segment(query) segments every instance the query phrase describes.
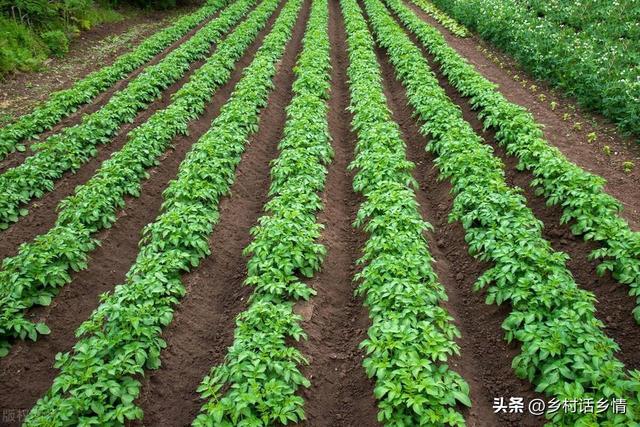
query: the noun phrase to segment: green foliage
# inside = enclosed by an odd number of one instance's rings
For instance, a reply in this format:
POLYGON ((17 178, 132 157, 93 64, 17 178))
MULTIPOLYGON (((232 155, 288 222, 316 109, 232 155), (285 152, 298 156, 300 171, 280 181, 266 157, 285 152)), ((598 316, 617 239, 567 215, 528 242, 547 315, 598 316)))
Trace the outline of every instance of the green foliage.
POLYGON ((37 198, 53 189, 55 181, 68 171, 74 171, 96 154, 98 144, 108 144, 123 123, 132 123, 138 112, 160 96, 163 90, 178 80, 186 73, 193 62, 205 59, 208 55, 212 45, 222 38, 226 31, 238 22, 246 12, 246 2, 236 2, 214 19, 201 28, 194 36, 167 55, 158 63, 147 68, 127 85, 124 89, 114 94, 102 108, 93 114, 85 115, 80 124, 67 128, 32 146, 36 153, 17 166, 7 170, 0 175, 0 230, 6 228, 28 212, 20 207, 33 198, 37 198))
POLYGON ((468 37, 469 34, 467 29, 462 25, 458 23, 455 19, 453 19, 439 9, 428 0, 412 0, 415 4, 435 19, 452 33, 457 36, 463 38, 468 37))
POLYGON ((557 25, 571 28, 576 32, 583 32, 596 39, 623 44, 627 48, 638 48, 633 42, 640 42, 640 4, 634 0, 619 0, 614 2, 606 0, 586 0, 579 2, 560 0, 526 0, 527 9, 533 11, 538 17, 552 22, 557 25))
POLYGON ((174 7, 182 1, 179 0, 103 0, 103 3, 107 3, 112 7, 127 5, 133 5, 142 8, 165 9, 174 7))
POLYGON ((355 279, 361 282, 357 292, 364 296, 372 322, 367 339, 360 344, 367 356, 362 363, 369 377, 375 378, 375 395, 379 403, 378 419, 382 424, 397 426, 442 425, 462 426, 466 424, 459 410, 459 404, 470 406, 469 387, 462 377, 447 365, 448 358, 460 352, 455 340, 460 334, 446 310, 440 304, 447 296, 431 266, 432 260, 423 233, 431 226, 422 220, 413 190, 415 183, 411 174, 414 164, 406 160, 405 147, 398 126, 393 120, 387 106, 372 38, 355 0, 341 0, 345 22, 350 62, 348 70, 351 97, 350 110, 354 113, 352 125, 358 136, 355 159, 349 167, 357 170, 353 184, 355 190, 363 194, 365 200, 358 213, 355 225, 362 227, 369 235, 359 262, 364 267, 355 279))
POLYGON ((117 12, 96 6, 92 0, 0 0, 0 20, 10 22, 11 31, 4 32, 9 24, 0 21, 0 30, 2 34, 0 38, 0 76, 11 71, 18 70, 26 71, 38 68, 48 55, 62 56, 68 52, 69 36, 82 30, 86 30, 98 23, 111 21, 122 18, 117 12))
MULTIPOLYGON (((308 299, 313 293, 298 277, 312 277, 320 268, 326 249, 316 242, 322 229, 316 222, 316 213, 322 206, 318 192, 324 189, 326 167, 333 154, 329 142, 326 102, 330 83, 330 72, 327 0, 314 0, 303 41, 303 48, 294 71, 297 77, 293 85, 294 96, 287 110, 287 120, 278 158, 272 162, 270 194, 271 199, 265 206, 266 213, 251 231, 254 238, 244 251, 249 255, 247 284, 255 287, 247 310, 238 317, 234 341, 223 364, 213 368, 198 389, 207 402, 194 422, 194 426, 271 425, 298 422, 304 419, 303 399, 296 394, 301 385, 307 387, 311 384, 298 369, 298 365, 307 363, 301 353, 287 341, 306 337, 299 324, 301 318, 292 312, 294 300, 308 299)), ((296 16, 296 10, 291 8, 282 12, 296 16)))
POLYGON ((60 57, 67 53, 69 49, 69 41, 67 37, 62 30, 54 30, 52 31, 48 31, 41 34, 40 37, 49 50, 52 55, 60 57))
POLYGON ((484 38, 510 54, 528 71, 538 78, 545 79, 576 98, 585 107, 598 111, 620 126, 622 130, 640 135, 640 70, 637 66, 640 61, 640 50, 638 40, 640 29, 637 18, 640 13, 637 2, 632 6, 633 1, 617 1, 589 0, 585 2, 563 2, 559 7, 559 1, 477 0, 431 0, 470 28, 474 29, 484 38), (527 7, 526 3, 536 3, 537 11, 527 7), (570 16, 563 16, 563 10, 573 10, 570 16))
MULTIPOLYGON (((548 415, 553 425, 635 425, 640 408, 637 392, 640 386, 640 371, 627 372, 622 362, 614 356, 619 346, 603 332, 603 323, 595 317, 594 295, 578 287, 565 264, 567 256, 553 250, 549 242, 541 238, 542 224, 528 208, 524 197, 506 184, 502 164, 463 118, 461 111, 448 97, 419 50, 390 16, 380 0, 365 0, 378 40, 388 51, 397 76, 406 88, 409 102, 424 123, 420 131, 431 139, 427 148, 438 156, 436 161, 441 177, 450 179, 455 197, 451 219, 460 221, 466 233, 465 239, 473 256, 495 264, 478 279, 476 288, 487 288, 487 303, 510 303, 511 311, 502 325, 508 341, 517 340, 521 345, 520 354, 513 359, 512 365, 517 375, 534 383, 539 391, 561 400, 565 399, 624 397, 628 404, 626 414, 582 414, 559 412, 548 415)), ((384 0, 412 29, 413 14, 400 0, 384 0)))
MULTIPOLYGON (((0 75, 4 74, 14 69, 23 70, 33 69, 42 61, 47 57, 47 48, 28 28, 10 19, 0 16, 0 75)), ((5 156, 0 155, 0 159, 5 156)))
MULTIPOLYGON (((632 231, 628 223, 618 214, 622 209, 622 204, 604 191, 605 180, 582 169, 570 161, 557 149, 544 140, 542 131, 531 114, 523 108, 508 101, 497 89, 495 85, 481 75, 448 44, 439 32, 422 21, 407 9, 398 7, 396 0, 390 3, 406 25, 433 55, 449 82, 465 96, 469 97, 486 128, 495 128, 497 141, 506 148, 507 152, 520 160, 518 168, 530 170, 535 177, 532 184, 538 194, 545 197, 549 205, 559 205, 563 211, 561 222, 570 224, 572 233, 600 243, 601 248, 592 252, 591 258, 603 260, 598 268, 599 275, 609 271, 615 279, 630 287, 630 295, 637 298, 637 306, 633 313, 636 321, 640 323, 640 233, 632 231)), ((603 152, 611 154, 610 147, 604 146, 603 152)))
MULTIPOLYGON (((18 255, 4 260, 0 278, 2 305, 0 312, 0 337, 8 346, 7 337, 24 338, 27 333, 32 335, 35 326, 25 321, 22 315, 23 310, 35 304, 42 305, 42 298, 51 299, 60 287, 71 281, 70 272, 85 269, 88 255, 95 247, 95 242, 90 236, 96 232, 109 227, 117 220, 116 212, 125 206, 125 196, 139 196, 140 181, 148 177, 146 170, 156 164, 158 158, 169 146, 174 136, 187 133, 188 122, 200 116, 216 89, 229 79, 234 65, 264 26, 274 7, 273 3, 267 3, 252 14, 218 45, 215 53, 197 70, 186 84, 174 94, 171 105, 155 113, 144 124, 130 132, 125 146, 106 161, 88 182, 76 188, 75 194, 60 202, 57 223, 48 233, 39 236, 32 242, 21 245, 18 255)), ((237 7, 248 9, 255 2, 244 0, 237 7)))
MULTIPOLYGON (((174 308, 186 291, 179 276, 198 265, 201 259, 210 253, 208 239, 219 218, 219 201, 230 189, 247 140, 258 128, 259 115, 273 86, 272 80, 289 38, 302 2, 298 0, 286 5, 271 32, 236 86, 229 101, 224 105, 210 128, 194 145, 181 165, 176 180, 171 181, 163 196, 162 212, 154 222, 145 227, 137 260, 128 273, 125 284, 117 286, 114 292, 103 297, 102 303, 77 331, 79 339, 72 351, 57 355, 56 366, 60 371, 48 393, 36 403, 25 421, 26 426, 77 425, 123 425, 128 420, 142 418, 142 411, 134 402, 140 391, 139 376, 147 369, 157 369, 160 365, 160 351, 167 345, 160 336, 163 327, 171 322, 174 308)), ((258 15, 277 8, 277 0, 268 0, 258 15)))
MULTIPOLYGON (((114 63, 88 75, 68 89, 53 93, 45 103, 37 108, 32 112, 21 117, 14 122, 0 129, 0 161, 9 153, 16 150, 25 151, 25 146, 21 143, 28 138, 35 138, 40 133, 53 127, 61 120, 74 112, 83 104, 87 103, 138 67, 142 65, 204 20, 211 16, 226 4, 226 0, 211 2, 197 11, 181 18, 172 25, 148 38, 134 50, 119 57, 114 63)), ((24 34, 13 29, 14 23, 0 17, 0 26, 4 35, 7 24, 7 32, 25 37, 31 34, 26 29, 24 34)), ((9 45, 8 52, 20 52, 17 45, 10 45, 11 38, 0 37, 0 58, 3 58, 7 51, 2 44, 4 40, 8 40, 9 45)))
MULTIPOLYGON (((14 1, 0 0, 0 76, 16 70, 27 71, 38 69, 49 55, 61 57, 69 51, 69 39, 79 34, 81 30, 88 30, 95 25, 107 22, 114 22, 122 20, 123 16, 112 8, 121 4, 132 4, 142 7, 151 7, 164 9, 176 6, 176 0, 148 0, 115 2, 86 0, 20 0, 14 1)), ((13 151, 13 146, 6 147, 0 132, 0 159, 6 155, 5 150, 13 151)), ((219 0, 213 0, 214 4, 219 0)))

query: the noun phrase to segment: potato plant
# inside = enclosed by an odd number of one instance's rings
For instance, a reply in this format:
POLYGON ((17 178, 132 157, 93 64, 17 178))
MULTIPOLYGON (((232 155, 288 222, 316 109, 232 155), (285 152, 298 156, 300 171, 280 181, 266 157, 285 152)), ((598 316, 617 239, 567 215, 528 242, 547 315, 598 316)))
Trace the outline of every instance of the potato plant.
POLYGON ((294 96, 288 107, 283 139, 279 143, 279 156, 272 163, 271 174, 270 199, 265 206, 266 213, 252 230, 253 239, 244 252, 250 256, 246 284, 255 287, 247 309, 237 317, 234 341, 223 363, 213 368, 197 389, 206 401, 193 426, 231 426, 242 425, 263 426, 301 422, 304 418, 303 400, 297 393, 300 386, 308 387, 311 383, 301 373, 298 366, 307 363, 301 352, 290 344, 291 339, 296 340, 306 337, 300 325, 300 317, 292 312, 295 301, 310 298, 315 292, 302 282, 320 269, 326 248, 317 242, 322 229, 315 218, 322 205, 319 194, 325 186, 326 167, 333 155, 329 139, 326 103, 330 85, 330 47, 328 35, 328 0, 313 0, 300 56, 294 69, 296 79, 293 85, 294 96))
MULTIPOLYGON (((423 56, 379 0, 364 0, 378 41, 387 51, 397 76, 405 88, 409 102, 423 123, 421 132, 430 138, 428 148, 437 156, 436 164, 442 177, 450 180, 455 198, 450 219, 460 221, 465 231, 470 253, 480 259, 494 264, 476 282, 476 289, 487 288, 487 303, 510 303, 511 311, 502 325, 508 341, 518 340, 521 348, 512 365, 517 375, 533 383, 538 391, 558 399, 603 398, 622 396, 628 403, 626 414, 559 412, 547 415, 553 425, 633 425, 640 409, 637 392, 640 386, 640 372, 626 370, 622 362, 614 356, 619 346, 603 332, 603 323, 595 318, 594 295, 579 288, 565 265, 566 254, 554 251, 549 243, 541 237, 542 225, 527 206, 524 197, 506 184, 502 163, 463 118, 461 111, 447 96, 423 56)), ((395 0, 385 0, 392 5, 395 0)))
POLYGON ((91 158, 97 156, 97 145, 107 144, 123 124, 133 122, 138 112, 146 107, 154 100, 160 97, 162 91, 178 80, 186 73, 193 62, 208 58, 211 47, 219 42, 227 31, 240 21, 255 1, 233 3, 218 16, 203 27, 190 39, 172 51, 157 64, 148 67, 122 90, 113 95, 107 104, 95 113, 84 116, 80 124, 66 128, 62 131, 33 146, 36 152, 19 165, 6 171, 0 175, 0 230, 7 228, 28 211, 21 206, 34 198, 38 198, 53 189, 56 181, 67 171, 76 171, 91 158))
POLYGON ((421 218, 413 189, 415 185, 411 172, 415 165, 406 159, 405 147, 398 126, 392 119, 384 94, 372 36, 355 0, 342 0, 341 4, 346 27, 349 58, 348 74, 351 98, 349 109, 353 112, 352 126, 357 135, 356 156, 350 167, 357 170, 353 183, 354 190, 365 196, 354 225, 361 227, 369 235, 358 263, 364 266, 355 278, 359 283, 358 294, 363 295, 372 322, 367 339, 360 343, 366 354, 363 365, 368 376, 375 379, 374 394, 378 401, 378 420, 386 426, 438 425, 464 426, 465 422, 460 410, 462 405, 470 406, 469 387, 465 380, 447 364, 448 357, 460 353, 455 340, 460 334, 451 317, 441 304, 448 297, 431 266, 433 261, 423 233, 431 226, 421 218))
POLYGON ((437 20, 442 25, 453 34, 459 37, 464 38, 469 36, 468 30, 462 25, 439 9, 432 3, 428 0, 411 0, 414 4, 437 20))
POLYGON ((201 259, 210 254, 208 239, 219 218, 219 200, 228 193, 235 177, 235 171, 248 139, 258 128, 259 115, 273 87, 272 81, 301 7, 302 0, 292 0, 285 5, 268 36, 236 86, 229 101, 224 105, 209 130, 199 139, 180 166, 177 179, 173 180, 163 194, 162 212, 154 222, 145 227, 137 259, 127 275, 125 283, 117 286, 112 294, 104 295, 101 304, 77 330, 79 339, 71 351, 57 355, 56 366, 60 371, 46 395, 37 402, 25 420, 26 426, 91 425, 109 426, 122 425, 128 420, 142 418, 142 411, 134 402, 140 391, 140 377, 146 369, 157 369, 160 365, 160 351, 167 345, 161 337, 162 328, 171 322, 174 308, 186 291, 180 274, 197 267, 201 259))
MULTIPOLYGON (((143 124, 129 134, 127 144, 103 164, 89 181, 76 189, 75 194, 60 202, 58 218, 54 227, 44 234, 36 237, 32 242, 22 244, 16 256, 4 258, 0 277, 0 357, 7 354, 11 339, 37 339, 37 333, 48 333, 45 325, 32 323, 23 316, 23 311, 35 305, 48 305, 60 288, 70 282, 72 272, 86 269, 88 256, 98 243, 92 236, 97 231, 111 227, 117 219, 117 212, 125 206, 125 196, 139 197, 142 180, 148 177, 147 169, 155 166, 176 135, 187 133, 188 123, 201 115, 216 90, 229 79, 234 66, 257 36, 278 5, 277 0, 267 0, 260 5, 226 38, 219 45, 216 51, 179 91, 173 96, 172 103, 166 108, 155 113, 143 124)), ((247 6, 251 1, 242 0, 247 6)))
MULTIPOLYGON (((637 66, 640 61, 640 52, 637 41, 626 38, 609 38, 586 31, 576 31, 564 24, 559 24, 530 10, 518 0, 431 0, 437 5, 485 39, 511 55, 529 72, 539 79, 545 79, 579 101, 582 106, 598 111, 615 123, 624 131, 640 136, 640 71, 637 66)), ((604 15, 594 22, 598 28, 608 28, 615 32, 622 30, 622 26, 608 23, 610 16, 604 15)), ((623 10, 626 17, 633 16, 628 8, 623 8, 619 2, 596 2, 618 10, 623 10)), ((580 2, 565 2, 574 4, 584 16, 588 16, 588 12, 596 8, 580 2)), ((630 19, 638 33, 637 20, 630 19)))
POLYGON ((471 104, 479 111, 479 115, 485 126, 496 129, 496 140, 505 147, 508 153, 519 158, 519 168, 529 170, 535 175, 531 183, 538 195, 543 195, 549 205, 559 205, 563 211, 561 222, 569 224, 573 234, 598 242, 602 247, 593 251, 590 257, 602 260, 598 268, 599 275, 609 270, 616 280, 630 287, 630 295, 636 297, 637 305, 633 312, 636 321, 640 323, 640 233, 632 231, 627 222, 618 214, 622 209, 622 203, 604 191, 605 179, 587 172, 567 159, 561 152, 546 141, 540 128, 531 114, 521 107, 508 101, 497 89, 495 85, 486 79, 469 63, 450 47, 438 31, 421 20, 397 0, 388 0, 387 4, 397 13, 399 18, 437 60, 441 69, 453 86, 470 99, 471 104))
POLYGON ((228 3, 227 0, 211 0, 194 13, 184 16, 170 26, 148 38, 132 51, 121 56, 112 64, 93 72, 74 84, 71 88, 52 93, 46 102, 36 108, 31 112, 22 116, 12 123, 0 129, 0 161, 10 153, 16 151, 24 151, 26 148, 23 141, 29 138, 36 138, 39 133, 49 129, 74 112, 82 105, 91 102, 97 95, 111 87, 119 80, 124 78, 130 73, 150 60, 199 24, 212 16, 228 3))

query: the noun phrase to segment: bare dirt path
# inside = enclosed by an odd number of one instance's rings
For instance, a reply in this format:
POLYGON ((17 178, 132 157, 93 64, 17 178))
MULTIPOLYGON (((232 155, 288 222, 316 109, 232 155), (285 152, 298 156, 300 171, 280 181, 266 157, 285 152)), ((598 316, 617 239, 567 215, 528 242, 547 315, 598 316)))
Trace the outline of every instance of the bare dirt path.
POLYGON ((303 369, 303 373, 311 382, 311 387, 300 392, 305 400, 306 424, 310 426, 378 426, 376 401, 373 395, 374 382, 368 379, 362 367, 363 352, 357 347, 366 337, 370 322, 361 298, 354 297, 354 291, 357 285, 352 279, 358 270, 355 263, 360 256, 366 237, 362 232, 353 228, 352 224, 363 198, 352 190, 353 172, 346 169, 353 158, 357 135, 350 131, 352 115, 347 109, 350 100, 347 79, 348 56, 346 49, 346 34, 338 1, 329 1, 329 35, 331 44, 332 86, 329 102, 329 125, 335 156, 329 167, 323 199, 324 209, 319 215, 319 222, 326 226, 321 239, 328 251, 322 269, 309 283, 318 293, 309 301, 298 305, 295 310, 304 317, 303 328, 310 338, 299 345, 311 364, 303 369))

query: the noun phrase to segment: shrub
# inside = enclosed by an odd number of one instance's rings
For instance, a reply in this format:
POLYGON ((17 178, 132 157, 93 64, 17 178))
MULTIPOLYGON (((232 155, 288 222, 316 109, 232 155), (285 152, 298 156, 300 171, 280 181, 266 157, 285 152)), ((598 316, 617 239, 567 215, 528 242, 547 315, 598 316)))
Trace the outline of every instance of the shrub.
POLYGON ((43 41, 48 48, 51 54, 55 56, 60 57, 67 53, 69 49, 69 41, 67 37, 63 31, 59 30, 55 30, 53 31, 48 31, 41 34, 40 36, 43 41))
POLYGON ((25 71, 36 68, 46 57, 46 48, 27 27, 12 20, 0 16, 0 75, 16 69, 25 71))

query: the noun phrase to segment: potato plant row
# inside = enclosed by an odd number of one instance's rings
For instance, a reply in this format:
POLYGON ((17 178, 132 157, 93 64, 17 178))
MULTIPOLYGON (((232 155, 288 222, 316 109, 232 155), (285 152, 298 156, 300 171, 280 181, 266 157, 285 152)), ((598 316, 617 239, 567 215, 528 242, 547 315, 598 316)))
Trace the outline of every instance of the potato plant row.
MULTIPOLYGON (((623 130, 640 136, 640 70, 637 66, 640 61, 640 52, 634 43, 614 41, 594 37, 587 31, 577 31, 560 26, 548 19, 539 17, 518 0, 431 0, 437 5, 491 43, 510 54, 528 71, 536 77, 547 80, 578 100, 584 107, 598 111, 620 126, 623 130)), ((585 12, 592 7, 581 4, 585 12)))
POLYGON ((71 88, 52 93, 47 101, 29 113, 22 116, 14 122, 0 129, 0 161, 8 154, 17 150, 24 151, 25 147, 23 141, 51 128, 64 118, 76 111, 81 105, 89 102, 102 92, 114 85, 117 81, 124 78, 130 73, 150 60, 203 21, 211 17, 227 4, 227 0, 211 0, 196 12, 180 18, 168 28, 162 30, 148 38, 132 51, 121 56, 112 64, 90 74, 74 84, 71 88))
POLYGON ((294 69, 296 79, 293 85, 294 96, 288 108, 284 136, 279 144, 279 157, 272 162, 270 200, 265 206, 266 213, 252 230, 253 240, 245 249, 245 254, 250 254, 246 284, 255 287, 247 309, 237 317, 234 341, 223 363, 213 368, 197 390, 206 401, 194 426, 231 426, 242 425, 263 426, 301 422, 304 418, 303 399, 297 393, 300 386, 310 386, 309 381, 302 374, 297 366, 308 363, 299 350, 290 344, 306 336, 300 325, 301 316, 294 314, 293 306, 296 301, 309 299, 315 292, 300 279, 311 277, 320 269, 326 250, 318 241, 323 227, 317 223, 316 214, 323 208, 319 192, 324 190, 327 165, 334 155, 328 138, 327 101, 330 85, 330 47, 328 35, 328 0, 313 0, 301 53, 294 69))
MULTIPOLYGON (((278 4, 278 0, 267 0, 260 5, 226 38, 219 44, 216 51, 206 62, 174 96, 171 105, 157 112, 146 122, 129 134, 129 142, 104 163, 87 183, 76 188, 75 194, 62 201, 59 207, 59 214, 55 226, 46 233, 37 237, 31 242, 22 244, 17 255, 3 260, 3 268, 0 274, 0 358, 8 352, 11 339, 36 339, 38 333, 48 333, 48 328, 42 324, 35 324, 25 318, 23 312, 34 305, 48 305, 60 288, 71 281, 71 272, 86 269, 89 254, 98 243, 92 236, 97 231, 111 227, 117 219, 117 212, 125 206, 127 196, 139 197, 142 181, 148 177, 147 169, 157 164, 159 158, 177 134, 186 134, 189 122, 199 117, 217 89, 229 79, 236 63, 264 27, 278 4)), ((238 0, 248 8, 253 0, 238 0)))
POLYGON ((583 414, 560 411, 548 415, 552 422, 562 425, 594 426, 599 425, 633 425, 640 409, 637 392, 640 386, 640 371, 627 372, 623 364, 613 355, 619 348, 603 331, 603 324, 594 317, 594 296, 578 287, 565 265, 567 255, 554 251, 541 234, 542 225, 527 206, 524 197, 505 183, 503 165, 464 119, 458 107, 448 98, 418 47, 414 45, 379 0, 364 0, 379 42, 388 52, 397 75, 406 89, 409 102, 424 123, 420 130, 431 139, 427 148, 438 156, 436 163, 442 177, 450 179, 455 197, 451 220, 460 220, 465 231, 470 252, 476 257, 494 264, 478 280, 476 288, 488 287, 487 303, 510 303, 511 311, 502 325, 508 341, 516 340, 521 343, 521 351, 512 362, 517 376, 527 379, 536 385, 536 389, 560 400, 588 398, 626 398, 628 403, 626 415, 609 412, 583 414))
POLYGON ((459 409, 459 403, 470 406, 469 387, 463 378, 447 365, 448 358, 460 352, 455 340, 460 334, 449 314, 440 304, 448 298, 431 265, 433 261, 424 234, 431 226, 421 218, 413 189, 416 185, 412 175, 414 164, 406 159, 405 144, 387 106, 381 82, 381 74, 374 49, 374 42, 356 0, 341 0, 345 23, 350 64, 348 70, 351 98, 350 109, 353 113, 352 125, 357 134, 356 156, 350 167, 357 170, 353 184, 354 190, 362 194, 365 200, 358 212, 355 224, 370 234, 358 263, 364 267, 354 278, 360 282, 357 292, 364 297, 372 323, 366 340, 360 344, 366 353, 363 365, 369 377, 375 378, 375 395, 378 400, 378 420, 385 425, 409 426, 418 425, 466 425, 459 409))
POLYGON ((587 172, 567 159, 558 149, 550 145, 544 138, 540 127, 526 109, 510 102, 498 91, 496 85, 485 78, 449 45, 438 31, 420 19, 399 0, 388 0, 387 4, 392 8, 402 22, 437 60, 441 69, 451 84, 465 96, 470 97, 470 102, 477 111, 485 126, 496 129, 496 140, 505 147, 508 153, 519 158, 519 168, 530 170, 534 176, 532 184, 538 194, 544 196, 549 205, 560 205, 563 210, 562 223, 571 223, 571 231, 587 240, 597 241, 602 247, 591 253, 591 258, 603 260, 597 269, 600 275, 609 270, 615 279, 630 287, 630 295, 637 297, 637 305, 633 312, 636 321, 640 323, 640 233, 632 231, 626 221, 618 215, 623 208, 620 202, 604 191, 605 179, 587 172))
POLYGON ((95 113, 83 117, 81 124, 67 128, 33 147, 38 151, 22 163, 0 175, 0 230, 7 228, 21 216, 27 214, 27 209, 21 206, 33 198, 37 198, 54 188, 55 181, 68 171, 74 171, 97 154, 97 144, 108 144, 123 123, 133 122, 138 112, 146 107, 155 99, 161 96, 162 91, 180 79, 188 70, 193 62, 207 58, 211 47, 221 39, 225 33, 240 21, 250 8, 246 2, 234 2, 217 17, 205 25, 190 39, 175 49, 157 64, 149 67, 128 84, 126 88, 114 94, 107 104, 95 113))
POLYGON ((257 54, 209 130, 198 140, 181 165, 177 177, 163 193, 162 213, 154 222, 145 227, 137 259, 128 273, 125 283, 117 286, 114 292, 103 296, 101 304, 77 331, 78 341, 71 352, 58 354, 55 366, 61 370, 47 394, 38 401, 25 420, 26 426, 98 425, 103 426, 122 425, 127 420, 142 418, 142 411, 134 402, 140 391, 139 377, 148 369, 157 369, 160 365, 160 351, 167 345, 161 337, 162 328, 171 322, 174 309, 185 292, 180 275, 198 266, 202 258, 210 254, 209 239, 214 226, 219 220, 219 200, 228 193, 235 178, 235 171, 249 137, 258 130, 259 113, 265 105, 273 85, 272 81, 301 8, 302 0, 291 0, 286 4, 257 54))
POLYGON ((464 38, 469 36, 468 30, 462 25, 439 9, 432 3, 428 0, 410 0, 421 9, 430 15, 454 35, 464 38))

